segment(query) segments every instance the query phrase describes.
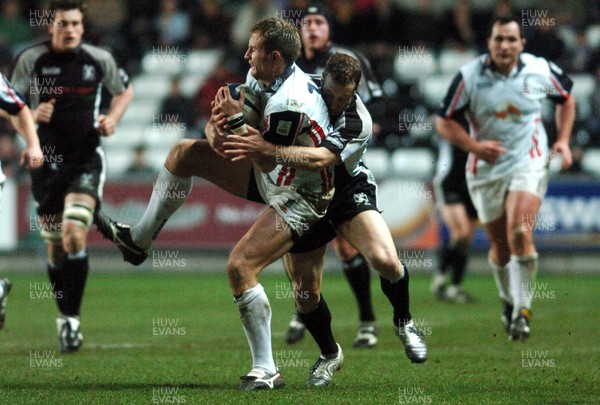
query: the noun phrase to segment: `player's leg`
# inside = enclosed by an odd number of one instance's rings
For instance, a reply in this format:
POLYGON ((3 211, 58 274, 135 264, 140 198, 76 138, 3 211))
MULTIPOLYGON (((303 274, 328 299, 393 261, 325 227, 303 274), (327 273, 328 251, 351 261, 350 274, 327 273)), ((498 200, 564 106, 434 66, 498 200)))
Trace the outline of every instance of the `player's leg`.
POLYGON ((149 249, 161 228, 168 219, 186 200, 191 190, 192 176, 196 176, 207 180, 234 195, 242 198, 246 197, 251 168, 251 161, 232 162, 217 155, 211 148, 206 140, 182 140, 172 147, 166 159, 164 167, 154 185, 154 189, 147 209, 142 218, 132 229, 132 237, 134 242, 144 249, 149 249), (164 190, 178 191, 175 193, 164 190))
POLYGON ((336 342, 331 327, 331 314, 327 304, 320 292, 322 280, 322 274, 326 244, 321 247, 310 252, 300 253, 289 253, 284 256, 286 267, 293 284, 297 310, 304 324, 315 340, 320 350, 320 356, 312 368, 310 376, 307 382, 308 386, 320 387, 329 385, 332 381, 334 372, 341 368, 344 359, 342 349, 336 342))
POLYGON ((513 339, 526 339, 529 335, 529 322, 531 318, 531 303, 534 292, 533 288, 538 266, 538 255, 533 240, 533 231, 535 226, 536 216, 542 200, 536 195, 521 191, 509 191, 506 201, 508 242, 511 253, 511 258, 509 263, 510 285, 514 306, 510 333, 513 339))
POLYGON ((235 246, 230 254, 227 266, 228 277, 234 296, 234 301, 239 310, 244 329, 250 348, 253 360, 252 370, 244 377, 241 388, 245 390, 268 389, 279 388, 283 386, 283 381, 275 365, 272 354, 270 325, 271 321, 271 309, 269 301, 263 287, 259 282, 257 276, 262 269, 279 258, 290 249, 293 243, 291 230, 282 225, 282 220, 272 207, 261 215, 250 229, 235 246))
MULTIPOLYGON (((5 313, 6 309, 7 297, 12 285, 8 279, 4 278, 5 279, 0 279, 0 329, 2 329, 4 325, 5 319, 5 313)), ((1 198, 2 190, 4 182, 0 180, 0 196, 1 198)), ((0 172, 0 176, 2 176, 1 170, 0 172)))
POLYGON ((364 256, 368 263, 380 274, 381 288, 393 307, 393 322, 398 335, 405 346, 407 356, 414 362, 420 363, 427 360, 427 347, 420 333, 414 328, 410 311, 409 282, 409 275, 408 270, 400 261, 389 228, 378 211, 368 210, 359 213, 351 219, 339 225, 336 231, 364 256))
MULTIPOLYGON (((57 264, 62 256, 60 268, 60 280, 62 284, 62 316, 57 319, 57 327, 59 331, 59 344, 61 351, 66 352, 76 351, 81 347, 82 337, 80 330, 80 310, 89 268, 89 263, 86 249, 88 229, 92 222, 96 204, 96 198, 86 193, 70 193, 65 196, 64 209, 62 216, 62 245, 54 244, 48 245, 51 250, 52 261, 57 264)), ((54 281, 59 281, 57 276, 54 281)))
POLYGON ((123 253, 125 259, 133 264, 141 264, 147 256, 147 251, 150 247, 167 221, 183 204, 187 199, 191 191, 192 183, 192 176, 197 176, 207 180, 226 191, 238 197, 245 198, 247 194, 251 170, 251 161, 231 162, 217 155, 211 148, 206 140, 192 140, 186 139, 179 142, 172 147, 166 159, 165 163, 154 185, 149 203, 140 221, 134 226, 130 228, 122 224, 118 224, 101 214, 97 219, 98 229, 106 237, 116 243, 123 253))
POLYGON ((441 251, 440 260, 440 271, 444 273, 444 269, 452 268, 452 277, 450 285, 445 290, 437 288, 436 295, 441 298, 456 302, 467 302, 469 299, 468 295, 463 291, 461 285, 468 259, 468 250, 470 246, 475 228, 475 221, 469 217, 466 206, 461 203, 453 203, 440 206, 440 213, 444 222, 447 226, 450 234, 448 239, 441 251))
POLYGON ((364 257, 347 242, 344 238, 338 236, 333 240, 333 245, 338 255, 342 261, 342 266, 343 272, 354 293, 359 309, 359 319, 360 323, 353 346, 357 348, 371 348, 376 345, 378 329, 372 305, 370 291, 370 269, 364 257))
POLYGON ((483 225, 487 235, 490 245, 490 249, 488 255, 488 263, 492 269, 495 281, 503 307, 503 311, 501 320, 507 332, 510 324, 513 308, 513 298, 511 294, 509 268, 508 264, 510 260, 510 251, 507 238, 506 229, 506 215, 502 214, 500 218, 483 225))

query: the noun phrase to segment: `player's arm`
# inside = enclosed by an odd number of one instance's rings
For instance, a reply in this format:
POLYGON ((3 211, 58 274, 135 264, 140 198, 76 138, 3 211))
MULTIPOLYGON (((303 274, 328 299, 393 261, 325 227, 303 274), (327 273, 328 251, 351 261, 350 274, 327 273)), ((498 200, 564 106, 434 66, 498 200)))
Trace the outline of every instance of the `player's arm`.
POLYGON ((36 126, 30 109, 25 105, 16 116, 11 116, 11 123, 24 139, 26 143, 26 147, 21 156, 20 161, 20 165, 27 165, 31 170, 40 167, 43 163, 44 159, 36 129, 36 126))
POLYGON ((100 133, 104 136, 109 136, 114 134, 117 124, 125 112, 130 103, 133 98, 134 94, 132 86, 128 85, 126 89, 122 92, 113 96, 108 114, 104 115, 104 114, 99 115, 97 120, 100 133))
POLYGON ((39 167, 43 162, 43 155, 40 146, 40 144, 32 114, 22 97, 13 89, 8 81, 4 76, 0 76, 0 109, 4 112, 2 116, 7 117, 17 131, 19 132, 26 142, 26 147, 21 156, 20 165, 26 164, 33 169, 39 167))
POLYGON ((326 167, 333 165, 337 165, 341 163, 341 157, 328 149, 324 147, 286 146, 278 145, 265 141, 263 137, 258 130, 249 127, 247 136, 229 135, 223 145, 226 148, 225 153, 235 161, 246 158, 284 165, 304 170, 318 171, 326 167))
POLYGON ((548 98, 555 103, 556 107, 555 112, 555 119, 557 130, 557 139, 552 148, 551 157, 554 157, 557 153, 561 153, 562 157, 561 169, 568 169, 572 164, 572 156, 569 144, 576 113, 576 103, 573 96, 570 94, 573 84, 572 79, 565 74, 558 66, 551 62, 549 63, 550 73, 549 85, 552 91, 548 91, 548 98))
POLYGON ((442 103, 437 113, 435 124, 437 132, 454 145, 468 152, 489 163, 493 163, 497 160, 499 156, 507 151, 499 141, 478 141, 470 137, 466 129, 454 118, 465 111, 468 107, 469 103, 469 98, 466 89, 466 83, 460 71, 454 78, 442 103))
POLYGON ((572 164, 572 156, 569 144, 575 117, 575 100, 571 95, 565 103, 557 105, 556 108, 555 117, 557 129, 557 139, 552 148, 552 156, 561 153, 562 159, 561 169, 568 169, 572 164))

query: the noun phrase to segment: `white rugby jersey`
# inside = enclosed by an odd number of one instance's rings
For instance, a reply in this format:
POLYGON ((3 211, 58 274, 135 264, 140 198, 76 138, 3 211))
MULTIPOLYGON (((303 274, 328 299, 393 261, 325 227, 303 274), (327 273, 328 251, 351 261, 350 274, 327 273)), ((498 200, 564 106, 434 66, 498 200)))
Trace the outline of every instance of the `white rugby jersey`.
POLYGON ((489 54, 482 55, 462 68, 455 77, 438 112, 441 117, 452 118, 463 110, 469 122, 470 136, 478 140, 499 140, 508 151, 499 157, 495 164, 490 164, 470 154, 467 163, 467 178, 471 182, 502 177, 534 159, 546 159, 548 152, 547 135, 542 123, 541 113, 543 99, 547 98, 556 103, 563 104, 570 96, 572 81, 559 67, 543 58, 526 53, 522 53, 518 64, 507 77, 496 71, 489 54))
MULTIPOLYGON (((11 115, 17 115, 24 107, 26 105, 23 99, 12 87, 5 76, 0 73, 0 109, 4 110, 11 115)), ((0 185, 5 181, 5 176, 3 173, 0 164, 0 185)))
MULTIPOLYGON (((327 108, 318 88, 311 78, 293 63, 283 74, 278 77, 268 87, 260 83, 248 72, 245 84, 263 96, 263 116, 261 122, 261 132, 265 140, 279 145, 283 147, 293 145, 319 147, 325 138, 332 131, 327 108)), ((288 166, 283 162, 277 165, 267 176, 269 181, 277 187, 284 187, 301 188, 307 191, 318 194, 326 193, 333 189, 333 170, 330 166, 318 172, 298 169, 288 166)))

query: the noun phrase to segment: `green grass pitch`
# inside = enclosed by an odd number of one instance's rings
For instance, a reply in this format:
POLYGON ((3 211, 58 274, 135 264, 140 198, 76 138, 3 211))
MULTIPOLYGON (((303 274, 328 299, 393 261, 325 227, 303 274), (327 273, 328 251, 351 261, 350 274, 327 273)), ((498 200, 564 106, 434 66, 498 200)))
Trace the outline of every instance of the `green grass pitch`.
POLYGON ((532 337, 526 342, 508 342, 499 320, 500 308, 492 276, 468 276, 465 286, 477 299, 476 303, 465 305, 438 302, 428 292, 429 277, 424 274, 412 274, 411 299, 413 316, 426 337, 429 348, 429 360, 423 365, 411 365, 391 327, 391 309, 380 290, 378 279, 372 276, 372 295, 381 330, 379 344, 372 350, 352 349, 357 323, 357 309, 348 286, 340 273, 325 274, 323 292, 332 311, 334 332, 345 353, 345 365, 335 376, 335 385, 318 391, 304 387, 310 367, 319 354, 310 336, 295 346, 284 345, 283 335, 293 309, 288 280, 279 273, 261 277, 273 307, 273 351, 287 386, 277 391, 247 393, 235 390, 240 378, 251 366, 250 354, 239 318, 224 274, 132 273, 121 274, 90 274, 83 308, 82 331, 86 340, 80 353, 64 355, 57 352, 54 320, 57 312, 48 292, 47 278, 40 274, 9 274, 14 287, 9 297, 6 326, 0 333, 0 404, 157 404, 161 403, 214 404, 529 404, 600 404, 600 338, 597 276, 563 275, 540 275, 538 295, 533 308, 532 337))

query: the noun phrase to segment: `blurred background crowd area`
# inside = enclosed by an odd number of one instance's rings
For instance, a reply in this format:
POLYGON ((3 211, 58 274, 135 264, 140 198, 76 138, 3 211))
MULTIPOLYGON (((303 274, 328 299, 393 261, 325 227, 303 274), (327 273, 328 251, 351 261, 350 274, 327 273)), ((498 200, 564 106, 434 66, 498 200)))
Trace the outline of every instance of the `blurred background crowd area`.
MULTIPOLYGON (((412 170, 427 176, 433 172, 438 137, 433 126, 434 112, 459 68, 485 50, 489 23, 493 15, 512 13, 522 17, 523 34, 527 41, 525 50, 553 61, 572 75, 575 82, 574 93, 578 104, 577 120, 573 133, 573 145, 576 162, 571 172, 600 174, 600 0, 553 1, 456 0, 333 0, 322 2, 332 10, 334 23, 332 38, 335 43, 354 47, 368 57, 384 91, 386 104, 385 113, 378 118, 368 162, 380 176, 395 172, 405 175, 412 170)), ((162 164, 170 146, 180 137, 199 138, 210 113, 210 102, 219 86, 227 82, 242 82, 248 69, 243 57, 251 24, 266 16, 290 18, 299 25, 299 12, 314 2, 300 0, 88 0, 84 37, 87 42, 109 48, 130 75, 136 96, 119 125, 116 135, 104 140, 110 163, 109 175, 113 177, 153 175, 162 164)), ((45 0, 1 0, 0 5, 0 69, 8 76, 13 59, 27 46, 48 39, 47 25, 44 21, 45 0)), ((7 176, 18 176, 18 149, 13 132, 4 121, 0 129, 0 157, 7 176)), ((544 116, 551 142, 554 135, 552 106, 548 103, 544 116)), ((105 95, 103 106, 109 106, 111 96, 105 95)))

